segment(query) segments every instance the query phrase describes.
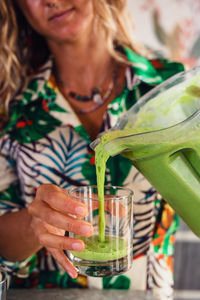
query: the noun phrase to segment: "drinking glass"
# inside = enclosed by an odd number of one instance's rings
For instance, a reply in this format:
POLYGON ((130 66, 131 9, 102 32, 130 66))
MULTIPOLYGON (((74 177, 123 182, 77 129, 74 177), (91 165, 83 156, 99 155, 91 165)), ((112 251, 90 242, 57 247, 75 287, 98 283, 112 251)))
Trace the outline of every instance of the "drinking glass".
POLYGON ((80 274, 95 277, 103 277, 117 275, 127 271, 131 268, 132 264, 133 230, 133 193, 130 189, 114 186, 104 186, 103 218, 105 221, 104 227, 101 231, 101 238, 99 237, 100 229, 99 224, 100 220, 99 211, 99 200, 96 186, 85 186, 83 187, 72 188, 68 190, 69 197, 76 199, 87 205, 88 213, 84 220, 91 223, 94 229, 94 234, 90 237, 86 237, 70 233, 69 232, 70 237, 77 238, 83 240, 85 244, 85 250, 81 251, 68 251, 69 258, 80 274), (103 236, 104 241, 101 240, 103 236))

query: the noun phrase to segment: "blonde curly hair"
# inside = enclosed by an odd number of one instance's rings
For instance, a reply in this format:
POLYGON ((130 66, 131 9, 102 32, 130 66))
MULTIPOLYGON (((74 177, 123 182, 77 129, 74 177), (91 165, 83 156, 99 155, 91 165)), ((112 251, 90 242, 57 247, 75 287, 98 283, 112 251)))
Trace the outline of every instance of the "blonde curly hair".
MULTIPOLYGON (((36 67, 43 63, 49 54, 47 46, 43 37, 33 30, 28 23, 13 0, 2 0, 0 3, 0 28, 1 28, 0 43, 0 109, 8 113, 9 103, 12 98, 17 94, 25 80, 28 68, 36 67), (31 35, 31 48, 29 44, 29 38, 31 35), (37 56, 37 61, 33 60, 37 56), (36 45, 40 45, 39 49, 36 45), (43 51, 40 50, 42 46, 43 51)), ((126 61, 122 54, 116 50, 116 45, 126 46, 138 52, 137 47, 132 40, 132 35, 133 23, 126 9, 126 0, 93 0, 95 12, 105 33, 107 46, 110 53, 117 61, 126 61)))

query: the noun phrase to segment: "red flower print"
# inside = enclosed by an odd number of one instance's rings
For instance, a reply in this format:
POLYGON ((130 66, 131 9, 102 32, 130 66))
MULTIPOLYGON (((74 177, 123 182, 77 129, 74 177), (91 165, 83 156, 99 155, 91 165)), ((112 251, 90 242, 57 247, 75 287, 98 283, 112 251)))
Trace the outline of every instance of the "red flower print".
POLYGON ((134 257, 134 260, 144 256, 144 254, 138 254, 138 255, 134 257))
POLYGON ((164 69, 164 65, 163 64, 160 60, 156 59, 154 60, 152 60, 151 63, 154 67, 154 68, 159 69, 164 69))
POLYGON ((90 164, 94 165, 95 163, 95 155, 93 155, 90 160, 90 164))
POLYGON ((49 110, 47 102, 44 98, 42 101, 42 106, 44 110, 44 111, 49 112, 49 110))
POLYGON ((30 120, 26 120, 28 121, 21 121, 17 123, 16 128, 23 128, 27 126, 28 125, 29 126, 33 124, 34 123, 30 120))
POLYGON ((71 128, 72 130, 74 128, 71 124, 67 123, 67 125, 66 123, 67 127, 71 128))

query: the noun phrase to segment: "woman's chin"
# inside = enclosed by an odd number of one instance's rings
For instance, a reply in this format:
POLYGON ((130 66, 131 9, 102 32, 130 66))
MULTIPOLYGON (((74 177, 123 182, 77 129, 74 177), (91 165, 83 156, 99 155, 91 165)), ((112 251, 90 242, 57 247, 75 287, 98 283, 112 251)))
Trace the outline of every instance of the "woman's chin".
POLYGON ((81 30, 84 28, 71 27, 70 29, 69 26, 66 26, 62 28, 53 29, 51 32, 51 34, 48 34, 47 41, 49 41, 61 44, 64 43, 73 43, 79 40, 80 38, 82 41, 84 34, 84 30, 81 30))

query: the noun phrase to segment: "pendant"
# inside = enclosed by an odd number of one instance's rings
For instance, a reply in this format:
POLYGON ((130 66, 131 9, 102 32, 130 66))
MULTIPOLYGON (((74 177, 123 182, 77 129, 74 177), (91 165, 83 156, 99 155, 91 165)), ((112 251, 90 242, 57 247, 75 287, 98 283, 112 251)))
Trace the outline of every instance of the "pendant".
POLYGON ((103 102, 102 96, 99 94, 95 94, 93 97, 93 102, 97 104, 102 104, 103 102))

